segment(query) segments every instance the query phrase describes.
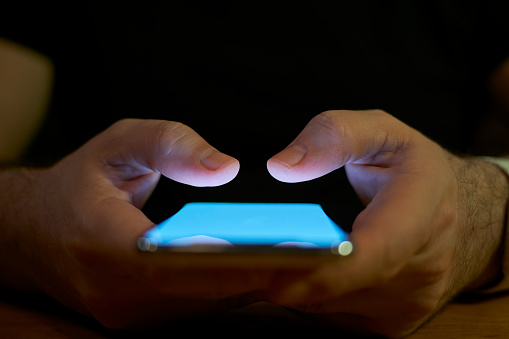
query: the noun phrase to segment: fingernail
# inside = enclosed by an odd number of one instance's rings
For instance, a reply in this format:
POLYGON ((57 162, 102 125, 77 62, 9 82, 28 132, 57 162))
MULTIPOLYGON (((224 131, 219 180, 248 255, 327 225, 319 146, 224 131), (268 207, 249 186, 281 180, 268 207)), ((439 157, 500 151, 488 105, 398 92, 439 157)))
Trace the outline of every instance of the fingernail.
POLYGON ((274 159, 280 162, 287 167, 291 168, 299 164, 304 157, 307 151, 307 149, 301 145, 295 144, 288 147, 284 150, 277 154, 274 159))
POLYGON ((229 156, 214 149, 209 149, 204 152, 200 158, 200 163, 206 168, 212 171, 215 171, 231 162, 233 158, 229 156))

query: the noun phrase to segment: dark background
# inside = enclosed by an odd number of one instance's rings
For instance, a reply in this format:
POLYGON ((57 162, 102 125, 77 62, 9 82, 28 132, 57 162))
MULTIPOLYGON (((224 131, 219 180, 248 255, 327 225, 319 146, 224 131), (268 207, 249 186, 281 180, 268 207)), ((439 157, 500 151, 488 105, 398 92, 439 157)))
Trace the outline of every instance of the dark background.
POLYGON ((308 183, 284 184, 276 181, 266 172, 266 160, 290 143, 311 118, 322 111, 332 109, 384 109, 454 152, 471 153, 474 147, 473 136, 483 117, 493 106, 485 85, 489 74, 508 55, 504 5, 499 2, 451 1, 187 1, 147 1, 133 5, 96 1, 66 3, 18 2, 6 6, 0 13, 0 36, 22 43, 49 56, 55 64, 55 85, 48 117, 23 162, 38 166, 51 164, 75 149, 119 119, 136 117, 180 121, 190 126, 218 149, 239 159, 242 169, 234 181, 218 188, 196 188, 163 179, 145 208, 145 212, 156 222, 170 215, 187 201, 290 201, 322 203, 331 214, 345 216, 337 207, 342 206, 354 215, 361 207, 342 170, 308 183))

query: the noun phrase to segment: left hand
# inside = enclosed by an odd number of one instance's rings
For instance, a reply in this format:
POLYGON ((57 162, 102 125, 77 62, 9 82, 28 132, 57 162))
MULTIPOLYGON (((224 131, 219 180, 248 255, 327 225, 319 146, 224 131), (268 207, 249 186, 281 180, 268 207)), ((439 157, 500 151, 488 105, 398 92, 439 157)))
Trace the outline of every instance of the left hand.
POLYGON ((275 178, 285 182, 297 182, 315 179, 345 165, 349 180, 366 207, 356 218, 350 238, 354 245, 354 252, 351 256, 306 272, 280 271, 269 290, 261 292, 258 297, 314 316, 333 325, 357 332, 376 333, 391 337, 402 337, 414 331, 457 294, 465 289, 478 287, 495 279, 499 271, 496 260, 503 233, 504 216, 508 193, 506 177, 495 166, 478 160, 465 160, 451 154, 418 132, 383 111, 329 111, 316 116, 287 148, 268 161, 268 170, 275 178))
MULTIPOLYGON (((213 267, 199 268, 173 264, 171 258, 139 255, 135 245, 138 237, 155 225, 139 210, 152 191, 161 175, 194 186, 216 186, 227 183, 237 175, 239 164, 237 160, 216 150, 189 127, 177 122, 127 119, 118 122, 51 167, 29 171, 23 191, 30 192, 15 197, 13 205, 23 210, 13 224, 15 231, 7 243, 16 243, 8 264, 24 283, 51 296, 72 309, 91 316, 106 327, 115 328, 145 327, 179 317, 226 310, 253 302, 253 298, 244 293, 265 287, 273 274, 268 270, 259 270, 248 267, 237 269, 213 267)), ((169 192, 168 199, 172 199, 174 193, 169 192)))

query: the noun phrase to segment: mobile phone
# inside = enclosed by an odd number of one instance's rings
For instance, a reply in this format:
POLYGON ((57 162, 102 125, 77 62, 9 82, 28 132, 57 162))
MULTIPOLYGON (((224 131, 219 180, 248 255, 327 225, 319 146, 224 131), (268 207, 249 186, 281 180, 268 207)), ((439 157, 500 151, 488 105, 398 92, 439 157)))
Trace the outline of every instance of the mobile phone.
POLYGON ((138 249, 145 253, 155 253, 171 259, 175 264, 190 265, 240 265, 250 263, 269 266, 291 265, 303 266, 350 255, 353 249, 347 234, 327 216, 320 205, 308 203, 188 203, 176 214, 149 230, 138 239, 138 249))

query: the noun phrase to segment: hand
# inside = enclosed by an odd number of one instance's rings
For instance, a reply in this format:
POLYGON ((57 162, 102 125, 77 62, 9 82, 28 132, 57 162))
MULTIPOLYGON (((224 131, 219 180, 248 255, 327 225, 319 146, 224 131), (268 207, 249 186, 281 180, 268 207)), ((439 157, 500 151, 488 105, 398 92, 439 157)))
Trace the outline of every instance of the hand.
POLYGON ((207 270, 177 269, 138 255, 135 249, 137 237, 154 225, 139 209, 153 190, 161 174, 180 182, 197 186, 210 186, 221 185, 233 179, 239 170, 239 164, 237 160, 216 150, 188 127, 178 123, 158 121, 125 120, 117 123, 53 167, 34 172, 33 205, 37 211, 30 211, 38 217, 27 228, 25 238, 30 240, 28 259, 32 264, 25 266, 26 273, 39 289, 51 295, 73 309, 92 315, 105 325, 113 328, 140 326, 174 317, 228 308, 252 301, 243 293, 266 286, 267 274, 246 270, 207 270))
POLYGON ((495 279, 499 270, 496 259, 503 235, 504 213, 508 195, 507 182, 501 171, 490 164, 475 160, 464 160, 452 155, 419 133, 384 112, 378 111, 329 111, 316 116, 287 148, 268 161, 268 170, 275 178, 285 182, 295 182, 311 180, 344 166, 351 184, 367 207, 356 217, 351 235, 355 250, 352 256, 307 272, 279 272, 269 290, 256 294, 262 298, 310 314, 323 321, 357 332, 376 333, 392 337, 401 337, 415 330, 458 293, 466 289, 478 287, 495 279))

